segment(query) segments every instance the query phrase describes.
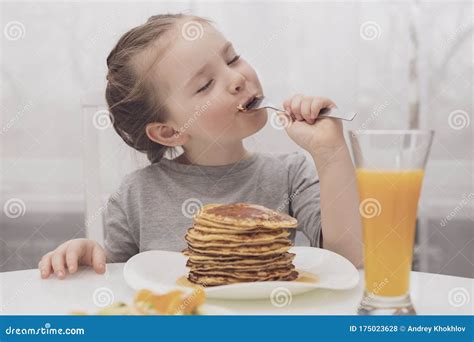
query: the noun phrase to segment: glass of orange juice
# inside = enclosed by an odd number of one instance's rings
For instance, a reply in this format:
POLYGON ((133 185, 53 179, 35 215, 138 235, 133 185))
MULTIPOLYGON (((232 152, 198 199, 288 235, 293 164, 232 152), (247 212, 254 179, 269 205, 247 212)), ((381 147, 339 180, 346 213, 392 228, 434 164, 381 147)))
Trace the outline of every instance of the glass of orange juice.
POLYGON ((363 225, 365 292, 357 313, 364 315, 390 315, 417 314, 410 300, 409 289, 410 275, 412 262, 418 202, 426 163, 434 135, 434 131, 410 130, 358 130, 350 132, 351 145, 354 158, 360 201, 359 207, 363 225))

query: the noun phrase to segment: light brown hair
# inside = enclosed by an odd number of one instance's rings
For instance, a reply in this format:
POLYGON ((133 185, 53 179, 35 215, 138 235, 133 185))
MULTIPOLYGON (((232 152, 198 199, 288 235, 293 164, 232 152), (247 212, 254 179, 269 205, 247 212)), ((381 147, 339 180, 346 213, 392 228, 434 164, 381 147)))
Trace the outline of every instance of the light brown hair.
MULTIPOLYGON (((155 142, 149 139, 145 130, 147 124, 154 122, 164 122, 168 116, 168 112, 163 102, 163 96, 160 96, 160 86, 149 84, 147 76, 148 72, 139 71, 133 60, 138 54, 154 46, 158 39, 166 39, 165 34, 177 28, 178 21, 187 18, 200 22, 211 23, 210 20, 184 13, 163 14, 150 17, 145 23, 130 30, 121 37, 107 58, 108 73, 107 77, 106 98, 114 129, 127 144, 138 151, 146 153, 151 163, 156 163, 162 158, 166 151, 173 148, 155 142)), ((159 58, 158 52, 155 61, 159 58)))

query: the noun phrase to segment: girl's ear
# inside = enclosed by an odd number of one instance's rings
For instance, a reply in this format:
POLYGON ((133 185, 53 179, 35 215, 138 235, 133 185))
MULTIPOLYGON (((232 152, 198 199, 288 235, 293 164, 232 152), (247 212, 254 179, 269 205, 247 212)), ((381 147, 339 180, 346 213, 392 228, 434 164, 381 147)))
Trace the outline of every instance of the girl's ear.
POLYGON ((181 146, 185 144, 189 139, 189 135, 175 130, 172 126, 167 125, 163 123, 154 122, 154 123, 148 123, 145 129, 148 138, 153 141, 160 144, 171 147, 181 146))

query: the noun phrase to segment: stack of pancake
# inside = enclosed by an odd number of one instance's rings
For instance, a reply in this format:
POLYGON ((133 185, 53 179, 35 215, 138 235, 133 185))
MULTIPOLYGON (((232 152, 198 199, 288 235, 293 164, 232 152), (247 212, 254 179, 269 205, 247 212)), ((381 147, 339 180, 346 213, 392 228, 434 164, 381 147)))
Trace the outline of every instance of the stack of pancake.
POLYGON ((190 268, 188 280, 196 284, 207 286, 213 286, 244 282, 283 280, 287 281, 296 279, 298 275, 293 264, 294 254, 287 251, 293 246, 289 238, 289 229, 295 229, 297 225, 297 220, 285 214, 279 213, 262 206, 244 203, 236 203, 227 205, 209 204, 204 206, 194 217, 194 226, 188 230, 185 238, 188 244, 188 249, 184 252, 189 258, 186 266, 190 268))

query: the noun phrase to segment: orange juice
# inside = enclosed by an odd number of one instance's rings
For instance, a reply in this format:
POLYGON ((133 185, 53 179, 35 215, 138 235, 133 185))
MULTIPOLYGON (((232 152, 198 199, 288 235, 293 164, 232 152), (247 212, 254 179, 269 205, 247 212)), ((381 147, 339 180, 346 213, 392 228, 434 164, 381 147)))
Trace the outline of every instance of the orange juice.
POLYGON ((366 289, 369 293, 380 296, 388 296, 393 297, 406 295, 409 291, 409 276, 411 269, 418 201, 424 172, 420 170, 406 170, 383 171, 363 169, 357 169, 357 176, 360 199, 360 210, 362 218, 363 226, 366 289))

